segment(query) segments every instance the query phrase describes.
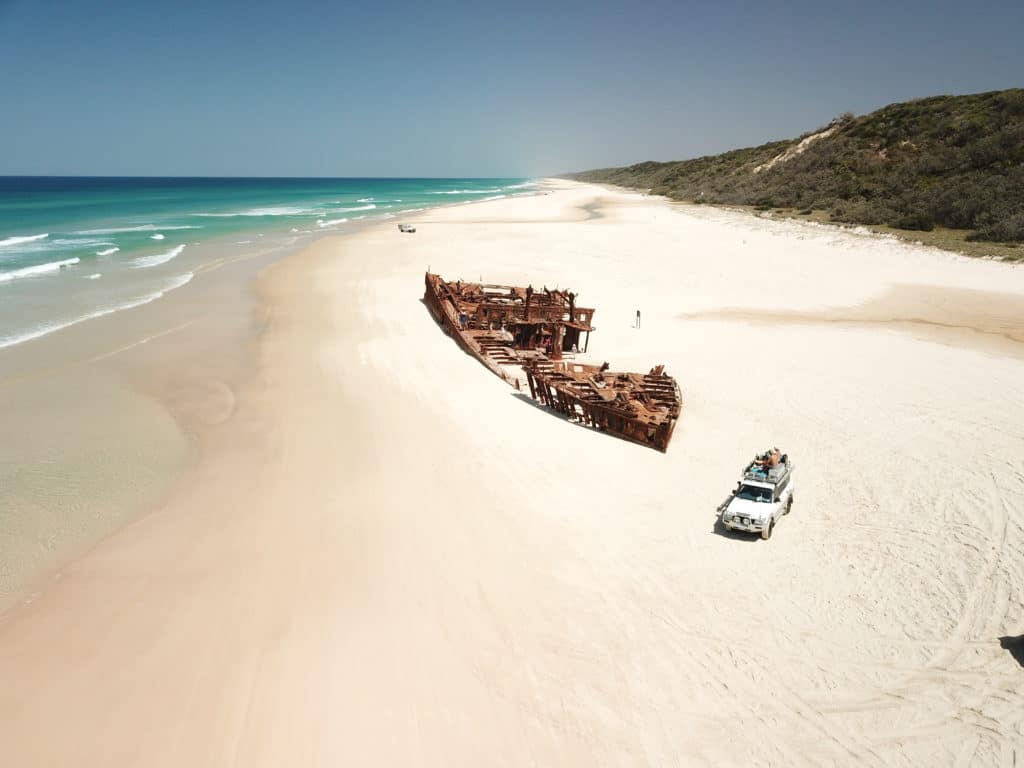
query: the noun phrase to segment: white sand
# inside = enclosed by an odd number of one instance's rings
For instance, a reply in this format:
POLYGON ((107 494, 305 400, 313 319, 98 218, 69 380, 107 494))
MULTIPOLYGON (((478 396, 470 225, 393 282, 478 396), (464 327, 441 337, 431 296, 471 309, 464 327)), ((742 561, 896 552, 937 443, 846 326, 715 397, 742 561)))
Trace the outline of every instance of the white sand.
POLYGON ((997 639, 1024 633, 1024 364, 1020 341, 1024 270, 872 238, 557 182, 554 194, 461 206, 420 214, 417 235, 400 235, 393 224, 320 243, 265 275, 266 321, 259 376, 215 438, 197 472, 165 508, 112 537, 0 623, 0 764, 15 766, 322 766, 1015 765, 1024 760, 1024 671, 997 639), (666 456, 566 422, 523 401, 443 335, 420 301, 427 266, 446 277, 569 287, 597 311, 590 357, 637 370, 664 362, 684 390, 684 414, 666 456), (769 542, 718 535, 714 512, 750 455, 774 443, 797 462, 796 504, 769 542), (894 285, 915 309, 900 315, 894 285))

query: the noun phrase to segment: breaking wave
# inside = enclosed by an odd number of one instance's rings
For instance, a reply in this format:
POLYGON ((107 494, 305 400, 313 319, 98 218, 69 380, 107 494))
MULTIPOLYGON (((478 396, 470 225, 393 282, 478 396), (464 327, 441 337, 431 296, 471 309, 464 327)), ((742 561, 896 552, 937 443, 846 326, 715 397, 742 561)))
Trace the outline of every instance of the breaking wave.
POLYGON ((108 256, 119 251, 121 249, 117 247, 112 247, 96 252, 96 256, 108 256))
POLYGON ((502 191, 499 187, 498 189, 463 190, 454 190, 436 191, 428 192, 428 194, 437 195, 456 195, 477 194, 481 194, 501 192, 502 191))
POLYGON ((164 235, 160 233, 150 235, 150 239, 157 240, 161 240, 166 239, 164 235))
POLYGON ((193 273, 190 272, 174 278, 164 287, 159 290, 113 306, 103 308, 68 320, 54 321, 41 324, 30 330, 18 334, 0 335, 0 349, 35 339, 89 320, 147 304, 160 298, 170 291, 177 289, 188 283, 193 277, 193 273))
POLYGON ((339 218, 341 219, 327 220, 317 220, 317 227, 323 228, 331 226, 337 224, 348 222, 350 220, 347 218, 339 218))
POLYGON ((185 248, 186 244, 180 244, 166 253, 158 254, 136 258, 131 263, 134 268, 147 268, 157 266, 168 262, 178 256, 185 248))
POLYGON ((159 226, 152 224, 146 224, 142 225, 127 226, 78 231, 73 233, 79 235, 97 235, 164 230, 181 230, 196 229, 200 227, 193 225, 167 225, 159 226))
POLYGON ((58 271, 64 267, 79 263, 80 259, 77 257, 54 262, 26 267, 4 272, 0 272, 0 282, 6 282, 21 278, 32 277, 58 271))
POLYGON ((359 211, 376 209, 377 205, 372 203, 364 205, 355 207, 343 208, 337 208, 330 211, 331 213, 348 212, 352 212, 359 211))
POLYGON ((41 240, 48 237, 48 233, 26 236, 13 236, 0 240, 0 247, 5 247, 41 240))
POLYGON ((255 208, 241 211, 217 213, 209 212, 194 213, 192 216, 221 218, 244 217, 299 216, 304 215, 321 215, 329 211, 321 208, 305 208, 290 206, 277 207, 255 208))

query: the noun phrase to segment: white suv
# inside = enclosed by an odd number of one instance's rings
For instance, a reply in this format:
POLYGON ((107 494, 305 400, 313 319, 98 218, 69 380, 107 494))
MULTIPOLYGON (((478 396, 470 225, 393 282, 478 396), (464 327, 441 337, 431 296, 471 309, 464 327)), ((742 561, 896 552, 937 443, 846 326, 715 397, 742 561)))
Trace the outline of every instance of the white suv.
POLYGON ((719 508, 722 524, 727 530, 759 533, 764 540, 770 538, 776 523, 781 516, 789 513, 793 503, 793 466, 787 455, 782 455, 776 448, 757 457, 747 466, 737 487, 726 501, 719 508))

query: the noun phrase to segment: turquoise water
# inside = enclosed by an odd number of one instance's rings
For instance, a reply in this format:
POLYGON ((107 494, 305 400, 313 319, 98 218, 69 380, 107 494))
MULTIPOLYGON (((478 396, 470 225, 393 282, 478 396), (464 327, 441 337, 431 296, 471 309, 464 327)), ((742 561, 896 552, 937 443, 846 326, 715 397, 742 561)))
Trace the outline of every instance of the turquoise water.
POLYGON ((154 301, 188 283, 208 260, 290 247, 319 233, 342 231, 369 220, 395 217, 434 206, 531 193, 532 182, 524 179, 277 179, 0 177, 0 350, 36 339, 88 320, 154 301))

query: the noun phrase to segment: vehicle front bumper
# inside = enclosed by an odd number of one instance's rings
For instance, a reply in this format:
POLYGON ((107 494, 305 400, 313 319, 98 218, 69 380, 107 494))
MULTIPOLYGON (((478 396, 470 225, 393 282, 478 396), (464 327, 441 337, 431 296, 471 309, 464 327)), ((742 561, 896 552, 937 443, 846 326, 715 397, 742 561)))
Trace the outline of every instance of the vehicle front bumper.
POLYGON ((722 523, 725 528, 732 531, 739 531, 755 533, 763 532, 767 524, 767 521, 760 521, 755 519, 739 517, 733 517, 727 521, 723 515, 722 523))

